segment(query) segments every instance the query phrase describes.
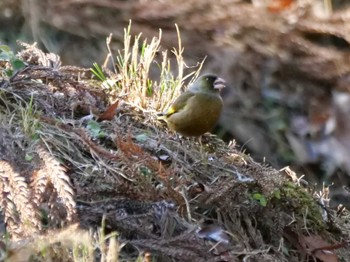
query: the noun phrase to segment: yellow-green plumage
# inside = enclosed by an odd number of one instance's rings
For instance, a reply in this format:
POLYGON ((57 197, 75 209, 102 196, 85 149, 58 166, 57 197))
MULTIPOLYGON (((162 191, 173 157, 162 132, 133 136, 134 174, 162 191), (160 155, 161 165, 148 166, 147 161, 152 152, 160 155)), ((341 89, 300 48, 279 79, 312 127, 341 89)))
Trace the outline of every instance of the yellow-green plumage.
POLYGON ((162 118, 167 122, 169 128, 185 136, 199 136, 211 130, 219 119, 223 106, 223 102, 220 93, 220 89, 224 87, 224 81, 216 76, 214 75, 203 75, 197 79, 197 81, 185 92, 180 95, 166 112, 164 113, 162 118))

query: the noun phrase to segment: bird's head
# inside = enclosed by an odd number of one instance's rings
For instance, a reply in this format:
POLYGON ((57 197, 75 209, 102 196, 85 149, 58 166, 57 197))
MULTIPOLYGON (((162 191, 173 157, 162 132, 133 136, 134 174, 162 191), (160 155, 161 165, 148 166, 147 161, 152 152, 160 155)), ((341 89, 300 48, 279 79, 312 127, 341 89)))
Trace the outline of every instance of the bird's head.
POLYGON ((207 74, 199 77, 190 88, 191 91, 196 92, 200 91, 209 92, 220 92, 226 85, 225 86, 225 81, 221 78, 220 78, 215 75, 211 74, 207 74))

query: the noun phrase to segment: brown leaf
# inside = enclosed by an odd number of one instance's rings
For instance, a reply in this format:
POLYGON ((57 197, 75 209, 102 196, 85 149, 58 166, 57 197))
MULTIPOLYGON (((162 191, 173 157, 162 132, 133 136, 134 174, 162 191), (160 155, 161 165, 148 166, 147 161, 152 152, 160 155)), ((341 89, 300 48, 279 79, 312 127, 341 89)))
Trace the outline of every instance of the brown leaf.
POLYGON ((293 0, 272 0, 268 6, 268 11, 273 12, 275 13, 284 11, 284 10, 289 8, 293 2, 293 0))
POLYGON ((318 250, 312 254, 320 260, 326 262, 337 262, 339 261, 336 254, 334 252, 327 250, 318 250))
POLYGON ((322 238, 321 237, 316 235, 304 236, 300 235, 302 236, 299 236, 299 241, 302 246, 309 251, 308 253, 313 255, 316 258, 322 261, 327 262, 337 262, 339 261, 337 255, 333 252, 331 250, 343 247, 343 245, 332 245, 327 242, 322 238))
POLYGON ((99 122, 105 120, 111 121, 113 119, 116 112, 117 107, 118 109, 119 100, 115 100, 117 101, 115 102, 111 105, 98 117, 97 121, 99 122))

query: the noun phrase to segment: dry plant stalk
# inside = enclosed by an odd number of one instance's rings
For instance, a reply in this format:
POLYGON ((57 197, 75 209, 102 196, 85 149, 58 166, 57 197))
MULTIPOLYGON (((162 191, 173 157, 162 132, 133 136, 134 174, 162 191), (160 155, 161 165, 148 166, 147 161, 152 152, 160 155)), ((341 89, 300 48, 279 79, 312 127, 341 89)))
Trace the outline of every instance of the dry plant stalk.
POLYGON ((79 229, 79 225, 74 224, 62 230, 55 230, 49 231, 46 235, 26 240, 26 241, 14 243, 8 247, 6 261, 12 261, 16 262, 25 261, 32 261, 32 259, 39 259, 36 261, 57 261, 58 258, 61 261, 94 261, 93 248, 93 241, 90 232, 79 229))
MULTIPOLYGON (((178 47, 173 49, 171 52, 175 56, 177 64, 176 70, 178 76, 174 76, 170 60, 168 56, 168 50, 162 50, 161 46, 162 30, 159 30, 159 37, 153 37, 149 43, 146 39, 142 41, 141 34, 136 35, 133 40, 130 33, 131 29, 131 21, 129 27, 124 30, 124 47, 122 51, 118 50, 117 61, 117 74, 119 73, 121 81, 115 91, 119 97, 126 97, 125 100, 137 107, 149 111, 161 111, 170 106, 171 102, 180 94, 182 86, 185 80, 192 77, 192 82, 198 76, 204 62, 204 60, 196 65, 193 71, 185 75, 184 70, 189 67, 184 63, 183 54, 184 49, 181 43, 181 36, 178 26, 176 25, 178 41, 178 47), (155 66, 160 71, 159 82, 150 80, 150 71, 155 66), (156 57, 161 52, 161 62, 158 64, 156 57)), ((108 56, 112 60, 113 54, 109 53, 108 56)), ((102 86, 106 85, 103 82, 102 86)))

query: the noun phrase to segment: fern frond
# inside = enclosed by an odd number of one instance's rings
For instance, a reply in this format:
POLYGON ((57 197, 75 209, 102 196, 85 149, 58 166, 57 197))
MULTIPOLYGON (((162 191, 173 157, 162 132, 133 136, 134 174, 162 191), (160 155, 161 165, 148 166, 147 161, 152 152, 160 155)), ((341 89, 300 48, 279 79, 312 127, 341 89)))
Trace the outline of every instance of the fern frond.
POLYGON ((74 192, 68 176, 66 175, 66 171, 55 158, 50 155, 45 149, 38 145, 38 154, 43 162, 43 166, 39 173, 39 180, 37 180, 39 187, 35 190, 38 192, 43 193, 43 181, 47 180, 46 181, 47 185, 51 183, 54 189, 57 193, 57 199, 50 199, 50 202, 61 202, 64 206, 66 210, 67 214, 67 220, 71 223, 74 219, 76 214, 75 207, 74 192))
POLYGON ((40 220, 38 215, 35 211, 33 204, 30 198, 30 191, 24 177, 19 173, 15 172, 11 165, 5 161, 0 161, 0 176, 2 187, 2 195, 1 199, 3 210, 5 217, 5 222, 7 222, 10 227, 12 227, 10 232, 27 236, 39 231, 41 229, 41 225, 40 220), (11 230, 15 228, 15 223, 17 226, 16 230, 11 230))

